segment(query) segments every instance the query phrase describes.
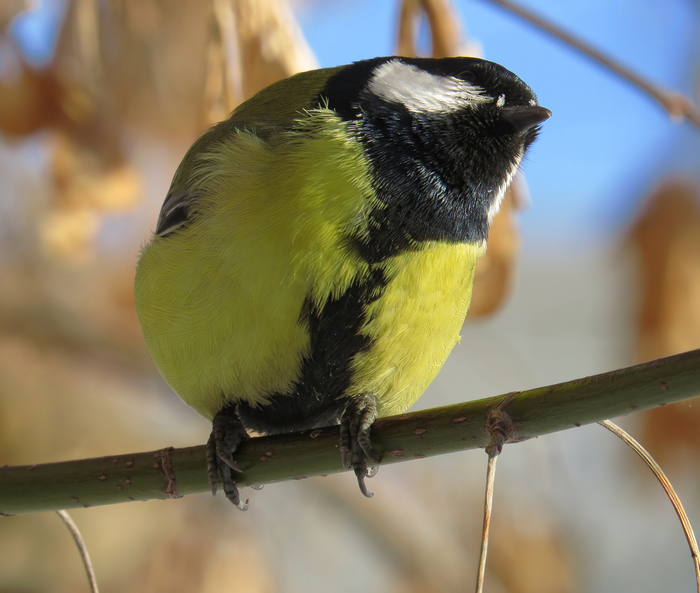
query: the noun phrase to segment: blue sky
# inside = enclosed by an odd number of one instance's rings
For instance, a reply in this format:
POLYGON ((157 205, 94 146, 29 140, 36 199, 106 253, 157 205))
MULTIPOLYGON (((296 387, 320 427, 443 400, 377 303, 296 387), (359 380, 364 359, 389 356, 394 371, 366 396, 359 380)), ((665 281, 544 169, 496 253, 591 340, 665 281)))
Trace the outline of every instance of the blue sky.
MULTIPOLYGON (((455 0, 467 36, 483 45, 484 57, 500 63, 521 76, 537 93, 541 104, 554 111, 524 166, 533 204, 520 216, 526 250, 585 249, 595 244, 613 241, 648 189, 669 171, 679 171, 698 176, 700 169, 700 131, 687 124, 673 123, 651 99, 573 50, 485 0, 455 0)), ((520 1, 658 84, 696 96, 692 87, 698 61, 698 4, 687 0, 661 4, 651 0, 590 0, 574 2, 555 0, 520 1)), ((370 57, 393 54, 399 1, 339 0, 335 2, 311 2, 296 10, 303 30, 322 67, 370 57)))
POLYGON ((29 62, 35 66, 41 66, 47 64, 52 57, 59 30, 59 25, 67 5, 65 0, 40 0, 32 4, 29 9, 19 14, 12 23, 12 33, 29 62))

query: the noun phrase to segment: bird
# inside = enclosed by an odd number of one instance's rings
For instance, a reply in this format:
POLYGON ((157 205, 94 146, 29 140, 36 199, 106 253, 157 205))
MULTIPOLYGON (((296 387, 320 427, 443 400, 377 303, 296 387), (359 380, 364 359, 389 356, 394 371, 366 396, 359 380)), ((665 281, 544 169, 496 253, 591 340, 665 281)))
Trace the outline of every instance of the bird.
POLYGON ((344 468, 354 471, 362 494, 371 497, 364 480, 381 460, 372 449, 371 428, 377 418, 403 412, 422 395, 457 343, 470 301, 476 263, 485 251, 489 228, 509 185, 550 111, 540 105, 529 85, 497 63, 471 57, 428 58, 388 56, 304 72, 272 84, 238 106, 226 120, 212 126, 195 141, 177 169, 159 215, 154 233, 141 251, 135 278, 135 307, 146 345, 160 373, 182 400, 213 423, 207 446, 207 471, 213 494, 221 484, 227 499, 244 509, 234 476, 241 471, 235 451, 252 435, 280 434, 340 424, 340 452, 344 468))

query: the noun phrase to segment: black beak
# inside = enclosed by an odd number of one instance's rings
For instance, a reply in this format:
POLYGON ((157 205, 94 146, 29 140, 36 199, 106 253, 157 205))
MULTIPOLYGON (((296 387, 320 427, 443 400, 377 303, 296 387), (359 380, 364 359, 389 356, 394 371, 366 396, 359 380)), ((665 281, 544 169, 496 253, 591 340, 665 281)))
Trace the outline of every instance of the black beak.
POLYGON ((522 133, 543 122, 551 116, 552 112, 548 109, 538 106, 524 106, 522 107, 505 107, 500 110, 500 119, 510 124, 514 129, 516 133, 522 133))

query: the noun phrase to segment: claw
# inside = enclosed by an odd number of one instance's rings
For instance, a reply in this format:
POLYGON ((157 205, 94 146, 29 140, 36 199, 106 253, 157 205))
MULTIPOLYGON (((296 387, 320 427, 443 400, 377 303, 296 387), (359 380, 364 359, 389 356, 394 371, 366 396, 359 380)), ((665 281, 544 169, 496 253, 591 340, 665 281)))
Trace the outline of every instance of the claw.
POLYGON ((246 510, 249 502, 241 503, 239 492, 234 479, 234 472, 241 472, 242 468, 232 458, 240 444, 249 438, 234 408, 230 406, 223 409, 216 414, 212 423, 212 431, 207 444, 207 463, 208 475, 213 495, 217 493, 218 486, 221 482, 226 498, 242 510, 246 510))
POLYGON ((365 468, 364 473, 360 469, 355 469, 355 473, 357 478, 359 487, 362 493, 365 497, 369 498, 373 497, 374 494, 367 489, 365 482, 365 478, 369 476, 365 468))
POLYGON ((207 467, 209 482, 211 487, 212 495, 215 496, 216 494, 219 482, 219 475, 215 441, 213 433, 209 437, 207 444, 207 467))
POLYGON ((234 471, 241 473, 243 470, 237 463, 225 450, 222 450, 217 447, 217 456, 230 468, 234 471))
POLYGON ((366 394, 351 401, 346 408, 341 418, 340 429, 340 441, 339 446, 342 462, 346 469, 353 469, 358 481, 359 487, 363 495, 369 498, 374 494, 368 491, 365 482, 365 478, 371 477, 376 474, 376 468, 368 471, 366 458, 378 465, 381 460, 372 452, 370 434, 371 427, 377 417, 376 399, 370 394, 366 394))

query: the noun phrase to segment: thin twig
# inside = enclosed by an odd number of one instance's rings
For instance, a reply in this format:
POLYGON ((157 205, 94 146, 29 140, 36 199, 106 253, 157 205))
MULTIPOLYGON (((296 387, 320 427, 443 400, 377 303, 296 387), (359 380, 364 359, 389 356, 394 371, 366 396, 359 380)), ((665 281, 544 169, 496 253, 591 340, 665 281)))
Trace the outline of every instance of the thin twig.
POLYGON ((648 81, 575 36, 532 12, 507 0, 486 0, 501 7, 518 16, 574 48, 618 75, 648 95, 659 103, 673 119, 686 119, 700 129, 700 111, 694 103, 686 96, 678 92, 665 90, 648 81))
POLYGON ((71 533, 80 553, 85 569, 87 575, 91 593, 99 593, 97 582, 93 567, 84 541, 77 526, 65 510, 55 511, 65 524, 71 533))
POLYGON ((513 399, 517 397, 521 392, 512 392, 501 399, 488 413, 485 424, 486 431, 490 436, 489 445, 485 448, 488 458, 483 527, 476 587, 476 593, 482 593, 483 589, 489 538, 490 524, 492 513, 496 466, 497 459, 500 454, 505 443, 509 442, 517 437, 516 425, 511 416, 507 413, 506 409, 513 399))
POLYGON ((655 475, 667 494, 681 522, 690 549, 694 564, 696 579, 698 593, 700 593, 700 553, 696 539, 693 531, 692 526, 680 500, 676 494, 670 482, 661 468, 641 444, 617 425, 608 420, 605 420, 598 423, 612 432, 622 440, 639 455, 655 475))
POLYGON ((482 593, 484 581, 488 548, 490 526, 493 504, 493 497, 495 480, 496 464, 500 451, 498 447, 487 447, 488 458, 484 512, 484 517, 477 578, 476 587, 476 593, 482 593))

